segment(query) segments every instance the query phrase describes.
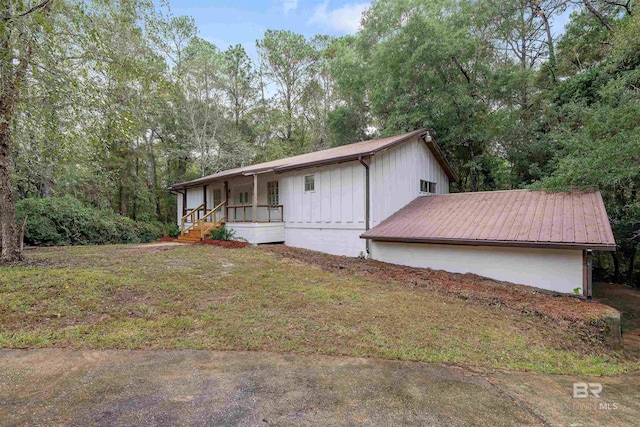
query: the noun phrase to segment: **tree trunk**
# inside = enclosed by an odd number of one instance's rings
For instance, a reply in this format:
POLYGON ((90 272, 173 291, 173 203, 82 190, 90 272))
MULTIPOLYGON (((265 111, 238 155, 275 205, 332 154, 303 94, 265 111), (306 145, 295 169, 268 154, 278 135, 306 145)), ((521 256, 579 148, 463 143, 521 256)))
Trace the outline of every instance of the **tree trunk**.
POLYGON ((479 190, 477 175, 477 168, 475 162, 476 159, 472 141, 468 141, 467 143, 471 165, 470 170, 471 187, 471 191, 476 192, 479 190))
MULTIPOLYGON (((18 232, 15 215, 15 207, 10 172, 11 139, 10 128, 10 124, 6 122, 0 124, 0 235, 2 238, 2 253, 0 260, 4 262, 9 262, 16 261, 21 259, 21 253, 18 241, 18 232)), ((2 104, 3 109, 2 114, 3 117, 11 116, 11 114, 6 115, 6 100, 2 104)))
POLYGON ((627 272, 626 283, 629 285, 634 286, 634 277, 635 263, 635 259, 637 251, 637 247, 635 245, 632 249, 630 256, 629 264, 627 272))
POLYGON ((538 2, 534 3, 538 13, 542 20, 544 25, 547 38, 548 52, 549 55, 548 66, 551 73, 552 81, 554 83, 556 83, 556 73, 557 63, 555 53, 553 37, 551 27, 545 11, 541 8, 539 3, 538 2))
POLYGON ((127 205, 126 201, 124 183, 122 182, 122 178, 120 178, 119 188, 118 192, 119 204, 119 214, 122 216, 126 216, 127 212, 127 205))
POLYGON ((620 263, 619 256, 617 252, 610 252, 612 256, 614 267, 613 283, 619 283, 620 279, 620 263))

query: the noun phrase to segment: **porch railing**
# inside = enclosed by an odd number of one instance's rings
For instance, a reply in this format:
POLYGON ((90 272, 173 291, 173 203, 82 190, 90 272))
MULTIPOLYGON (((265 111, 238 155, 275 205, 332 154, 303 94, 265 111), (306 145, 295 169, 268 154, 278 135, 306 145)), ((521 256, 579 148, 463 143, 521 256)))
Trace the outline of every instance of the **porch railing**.
MULTIPOLYGON (((256 222, 266 223, 269 222, 283 222, 283 205, 257 205, 257 209, 256 222)), ((237 205, 235 206, 228 206, 226 218, 227 222, 253 222, 253 205, 237 205)))
POLYGON ((205 212, 205 207, 204 202, 198 206, 194 208, 189 209, 189 208, 184 211, 182 211, 186 213, 181 217, 181 230, 183 233, 192 228, 205 212), (185 228, 186 222, 190 224, 186 230, 185 228))

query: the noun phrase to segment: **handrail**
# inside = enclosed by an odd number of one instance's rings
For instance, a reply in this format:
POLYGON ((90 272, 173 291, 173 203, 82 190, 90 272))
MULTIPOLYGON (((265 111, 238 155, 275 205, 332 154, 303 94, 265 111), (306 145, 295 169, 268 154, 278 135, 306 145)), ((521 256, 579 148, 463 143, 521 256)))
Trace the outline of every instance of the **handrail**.
MULTIPOLYGON (((188 213, 181 217, 181 220, 186 220, 186 218, 194 213, 194 212, 199 210, 205 206, 203 202, 202 204, 201 204, 195 208, 191 209, 188 213)), ((184 209, 187 210, 189 209, 184 209)))
POLYGON ((181 235, 184 235, 187 231, 195 226, 195 222, 193 215, 197 212, 202 208, 205 207, 205 203, 203 203, 198 206, 183 216, 181 218, 181 235), (185 227, 185 223, 188 216, 191 216, 191 224, 186 230, 185 227))
POLYGON ((226 204, 225 200, 211 210, 198 220, 198 223, 203 222, 201 223, 206 223, 206 219, 212 215, 213 215, 213 222, 211 226, 205 229, 206 228, 201 227, 201 239, 203 239, 208 231, 214 228, 221 222, 225 219, 224 215, 217 221, 217 212, 222 206, 226 204))
POLYGON ((198 220, 202 221, 206 220, 206 218, 210 217, 213 213, 214 217, 214 223, 215 221, 215 215, 216 211, 220 209, 222 206, 226 204, 226 201, 224 201, 222 202, 207 213, 202 217, 198 220))
MULTIPOLYGON (((284 222, 284 206, 282 205, 258 204, 255 208, 267 208, 267 212, 268 218, 266 220, 259 220, 256 222, 284 222), (273 220, 271 214, 271 209, 277 209, 280 213, 279 218, 273 220)), ((253 220, 247 218, 247 209, 250 209, 254 206, 250 205, 230 205, 226 207, 228 211, 233 209, 233 222, 253 222, 253 220), (238 209, 242 209, 242 219, 237 218, 238 209)))

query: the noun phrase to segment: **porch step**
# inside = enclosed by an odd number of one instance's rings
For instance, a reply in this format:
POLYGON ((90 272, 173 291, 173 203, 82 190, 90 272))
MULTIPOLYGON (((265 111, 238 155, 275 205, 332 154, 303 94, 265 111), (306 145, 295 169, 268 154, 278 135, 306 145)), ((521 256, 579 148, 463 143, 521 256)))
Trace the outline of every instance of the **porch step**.
POLYGON ((182 236, 178 236, 177 240, 179 241, 192 243, 199 242, 201 239, 199 237, 195 237, 186 235, 182 236))
POLYGON ((178 237, 178 240, 188 242, 196 242, 201 240, 201 233, 203 229, 210 229, 205 233, 205 237, 209 235, 213 229, 221 228, 224 224, 218 223, 208 222, 206 223, 199 223, 182 235, 178 237))
POLYGON ((200 223, 195 225, 190 231, 192 230, 196 230, 198 231, 204 228, 205 229, 212 228, 220 228, 221 226, 219 223, 216 227, 215 223, 211 223, 213 222, 209 223, 200 223))

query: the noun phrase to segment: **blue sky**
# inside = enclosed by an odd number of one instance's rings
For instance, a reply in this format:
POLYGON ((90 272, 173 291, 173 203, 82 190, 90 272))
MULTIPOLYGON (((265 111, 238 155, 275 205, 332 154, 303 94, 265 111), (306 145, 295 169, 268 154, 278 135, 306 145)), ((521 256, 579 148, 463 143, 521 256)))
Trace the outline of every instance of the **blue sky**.
MULTIPOLYGON (((251 57, 256 58, 255 41, 262 38, 266 29, 285 29, 310 37, 316 34, 327 34, 337 36, 355 33, 358 29, 361 13, 368 7, 369 2, 365 0, 211 0, 170 0, 171 10, 174 16, 187 15, 195 18, 201 37, 215 44, 221 49, 226 49, 228 46, 241 43, 251 57)), ((554 32, 558 34, 563 32, 564 26, 568 19, 568 12, 557 18, 554 24, 554 32)))
POLYGON ((201 37, 215 44, 222 49, 238 43, 242 44, 251 56, 255 56, 255 41, 261 39, 266 29, 285 29, 310 37, 316 34, 327 34, 336 36, 355 33, 358 27, 361 13, 370 4, 366 1, 358 0, 210 0, 172 0, 170 4, 173 16, 188 15, 195 18, 201 37))

